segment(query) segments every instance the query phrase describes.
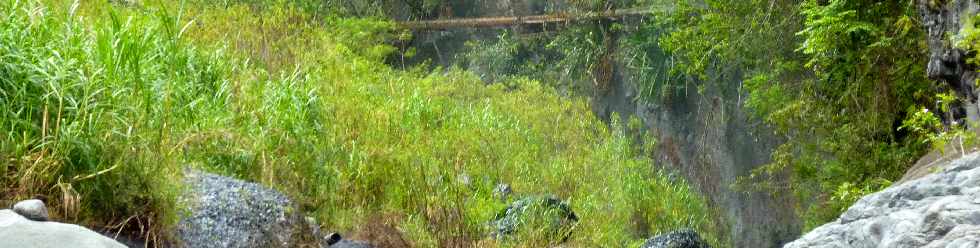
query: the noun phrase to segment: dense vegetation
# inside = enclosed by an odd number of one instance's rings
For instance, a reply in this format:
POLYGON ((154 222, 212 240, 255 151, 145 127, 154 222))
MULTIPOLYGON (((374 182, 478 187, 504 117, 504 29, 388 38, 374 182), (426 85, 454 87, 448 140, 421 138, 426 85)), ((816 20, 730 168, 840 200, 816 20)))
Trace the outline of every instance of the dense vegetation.
MULTIPOLYGON (((712 89, 730 99, 747 98, 744 105, 757 119, 770 125, 783 144, 772 153, 772 163, 755 171, 751 177, 744 179, 744 189, 794 193, 802 204, 797 208, 809 229, 833 219, 860 197, 888 186, 930 148, 942 148, 944 143, 966 133, 950 126, 949 107, 957 99, 947 88, 926 78, 927 50, 923 26, 914 1, 814 0, 780 1, 755 0, 652 0, 648 1, 577 1, 579 9, 613 6, 625 7, 646 6, 654 10, 654 16, 644 22, 625 25, 595 23, 574 25, 552 35, 538 38, 516 39, 509 35, 502 36, 500 41, 477 44, 468 58, 489 75, 513 75, 545 79, 596 78, 608 48, 603 42, 616 38, 615 57, 635 75, 642 94, 640 101, 664 102, 686 90, 702 93, 712 89), (791 177, 787 183, 772 178, 787 173, 791 177), (542 59, 559 62, 552 64, 534 63, 542 59)), ((543 80, 560 82, 572 92, 592 93, 575 80, 543 80)), ((950 41, 975 51, 976 35, 956 34, 963 39, 950 41)))
MULTIPOLYGON (((285 192, 326 229, 364 236, 378 230, 390 230, 413 246, 536 246, 553 240, 534 232, 503 242, 487 239, 486 223, 505 205, 490 193, 497 183, 510 183, 520 195, 554 194, 570 203, 581 219, 570 242, 574 246, 631 246, 652 234, 680 227, 695 227, 715 245, 725 246, 727 239, 699 193, 650 162, 655 137, 646 137, 637 119, 603 123, 591 114, 586 97, 609 84, 610 65, 625 65, 638 79, 642 102, 662 101, 688 89, 739 88, 725 93, 746 95, 745 109, 770 126, 783 142, 772 155, 772 162, 744 179, 749 188, 795 193, 808 229, 831 220, 860 197, 888 186, 931 146, 939 147, 958 132, 941 123, 955 97, 945 88, 926 79, 926 44, 914 1, 830 0, 664 0, 568 1, 566 12, 639 7, 654 8, 653 17, 630 23, 593 22, 568 24, 564 29, 541 36, 520 37, 507 33, 497 41, 473 41, 458 68, 390 67, 384 63, 401 50, 389 44, 406 42, 412 36, 384 19, 395 0, 290 1, 278 0, 180 1, 0 1, 0 183, 4 202, 39 196, 47 199, 59 219, 93 226, 140 230, 152 240, 165 240, 181 209, 174 199, 183 191, 179 178, 190 167, 261 183, 285 192), (784 183, 769 178, 785 172, 792 179, 784 183)), ((443 0, 404 0, 409 19, 438 17, 443 0)), ((951 43, 976 52, 980 34, 970 28, 951 43)))
POLYGON ((715 246, 726 242, 700 196, 682 181, 656 169, 646 157, 655 141, 648 136, 640 147, 630 133, 640 132, 636 121, 610 129, 591 114, 583 97, 563 97, 545 83, 518 77, 488 86, 471 73, 458 70, 393 69, 382 62, 395 49, 385 43, 405 37, 385 21, 339 17, 314 5, 276 1, 259 2, 81 1, 0 1, 0 5, 0 183, 4 202, 38 196, 47 198, 56 219, 94 226, 141 230, 153 240, 165 240, 181 209, 174 199, 182 190, 179 179, 187 168, 196 168, 253 181, 281 190, 299 202, 301 208, 325 228, 363 236, 379 230, 398 230, 390 233, 415 246, 537 246, 554 240, 533 232, 500 242, 486 238, 486 222, 505 205, 490 194, 496 183, 510 183, 519 195, 553 194, 569 202, 580 218, 569 244, 586 247, 635 245, 652 234, 681 227, 695 227, 715 246))
POLYGON ((937 110, 936 98, 943 90, 926 78, 925 68, 927 59, 924 32, 913 1, 847 1, 843 0, 765 1, 743 1, 711 0, 703 1, 671 1, 675 10, 663 13, 661 27, 668 31, 660 44, 680 61, 675 72, 698 76, 694 84, 700 87, 723 87, 713 82, 723 82, 707 75, 720 75, 739 78, 748 95, 747 108, 771 125, 787 141, 772 154, 773 163, 757 171, 756 179, 788 170, 793 178, 788 185, 771 185, 767 179, 760 184, 773 187, 789 187, 805 204, 799 207, 809 228, 832 220, 861 196, 882 189, 898 178, 928 148, 926 132, 911 132, 902 125, 915 120, 914 115, 924 108, 937 110))

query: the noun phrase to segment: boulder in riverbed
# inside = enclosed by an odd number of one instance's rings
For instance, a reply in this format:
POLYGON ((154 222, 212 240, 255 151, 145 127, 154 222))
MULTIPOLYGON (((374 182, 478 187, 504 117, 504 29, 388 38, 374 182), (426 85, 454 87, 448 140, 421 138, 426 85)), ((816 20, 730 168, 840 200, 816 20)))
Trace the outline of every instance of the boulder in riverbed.
POLYGON ((785 246, 787 248, 818 247, 890 247, 898 248, 943 247, 980 247, 980 153, 972 153, 941 166, 944 171, 890 187, 882 191, 865 196, 852 206, 836 220, 815 229, 801 238, 785 246))
POLYGON ((0 247, 58 248, 64 247, 85 248, 125 248, 127 247, 107 237, 101 235, 84 227, 68 224, 46 221, 37 221, 31 220, 11 210, 0 210, 0 247))
POLYGON ((280 192, 257 184, 222 176, 201 172, 191 171, 184 174, 188 190, 180 199, 189 209, 179 220, 176 233, 179 243, 189 248, 202 247, 240 248, 263 247, 314 247, 319 246, 317 230, 308 223, 299 210, 297 205, 280 192))
POLYGON ((48 221, 48 212, 45 205, 41 200, 36 199, 32 199, 28 200, 21 201, 13 205, 13 211, 28 219, 36 221, 48 221))

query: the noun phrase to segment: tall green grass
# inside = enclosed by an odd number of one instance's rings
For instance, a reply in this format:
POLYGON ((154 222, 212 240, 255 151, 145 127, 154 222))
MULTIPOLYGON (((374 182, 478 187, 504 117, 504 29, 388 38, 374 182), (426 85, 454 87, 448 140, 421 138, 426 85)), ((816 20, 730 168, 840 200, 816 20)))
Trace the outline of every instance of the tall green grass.
POLYGON ((560 96, 554 89, 532 80, 519 78, 488 86, 471 73, 453 69, 393 69, 382 62, 394 49, 384 43, 403 37, 389 22, 314 16, 304 9, 285 3, 271 3, 260 9, 241 4, 209 5, 189 3, 180 10, 174 3, 146 1, 136 6, 119 7, 100 2, 35 4, 4 0, 0 6, 0 128, 4 199, 11 201, 39 195, 49 196, 61 218, 96 225, 151 223, 153 234, 166 239, 165 231, 181 208, 173 203, 182 169, 196 168, 258 182, 286 192, 326 229, 339 231, 392 246, 540 246, 554 241, 534 232, 503 242, 488 239, 486 223, 506 204, 491 195, 496 183, 511 183, 518 195, 553 194, 569 202, 580 219, 568 244, 581 247, 636 245, 652 234, 686 226, 698 229, 715 245, 726 243, 702 198, 683 181, 666 176, 646 158, 654 139, 646 138, 642 146, 619 127, 636 125, 604 124, 592 116, 586 99, 560 96))
POLYGON ((55 214, 68 221, 86 221, 91 225, 132 224, 144 229, 166 226, 173 222, 174 196, 177 192, 181 166, 179 139, 186 134, 213 128, 208 122, 228 113, 224 107, 228 88, 223 59, 212 53, 198 52, 180 42, 180 27, 175 19, 160 12, 155 15, 122 15, 112 11, 97 19, 77 17, 78 3, 51 6, 25 1, 4 1, 0 3, 0 139, 5 203, 38 195, 46 195, 53 206, 58 206, 55 214))

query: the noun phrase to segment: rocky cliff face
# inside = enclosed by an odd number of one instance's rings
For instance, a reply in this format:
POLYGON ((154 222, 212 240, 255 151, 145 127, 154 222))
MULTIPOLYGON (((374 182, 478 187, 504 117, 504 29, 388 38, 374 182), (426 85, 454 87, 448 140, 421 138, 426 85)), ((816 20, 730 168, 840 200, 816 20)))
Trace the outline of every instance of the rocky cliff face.
MULTIPOLYGON (((733 86, 725 89, 713 89, 700 93, 692 90, 657 103, 645 103, 637 100, 637 78, 616 61, 612 78, 605 90, 597 90, 592 102, 594 112, 602 119, 609 120, 614 112, 624 118, 634 116, 639 118, 653 135, 658 138, 657 164, 679 172, 700 189, 723 214, 720 218, 729 226, 735 247, 778 247, 798 236, 801 224, 793 209, 795 204, 790 193, 773 196, 766 192, 740 192, 730 188, 738 177, 746 175, 753 169, 767 163, 772 150, 778 143, 759 121, 751 119, 742 107, 745 99, 737 88, 738 83, 722 84, 733 86)), ((464 43, 468 41, 495 41, 500 34, 507 30, 525 33, 530 31, 507 29, 469 29, 420 32, 411 46, 418 48, 417 62, 430 58, 435 65, 452 66, 466 50, 464 43)), ((540 14, 569 6, 561 1, 523 0, 466 0, 453 2, 453 10, 439 18, 504 16, 540 14)), ((406 19, 396 15, 396 19, 406 19)), ((591 86, 591 81, 583 83, 591 86)))
POLYGON ((922 21, 927 31, 927 40, 930 52, 930 56, 927 71, 929 78, 943 83, 957 93, 962 102, 961 107, 954 110, 951 117, 955 120, 965 118, 975 122, 980 120, 977 104, 978 95, 976 80, 978 75, 976 66, 967 63, 966 58, 971 55, 966 51, 955 47, 955 42, 964 30, 964 25, 975 25, 971 19, 975 17, 980 7, 976 1, 972 0, 917 0, 917 6, 922 17, 922 21))
MULTIPOLYGON (((980 113, 977 100, 977 67, 966 62, 967 57, 975 55, 954 46, 955 40, 960 39, 963 30, 967 29, 966 25, 976 25, 975 21, 969 21, 970 18, 975 18, 980 10, 980 5, 977 1, 965 0, 921 0, 916 3, 923 20, 922 22, 927 32, 927 41, 929 48, 929 60, 927 71, 929 77, 956 91, 961 100, 959 104, 953 111, 954 116, 946 116, 947 119, 957 120, 963 118, 968 118, 967 126, 980 122, 980 113)), ((944 154, 939 151, 933 151, 920 159, 910 168, 899 182, 903 182, 916 179, 929 174, 934 168, 938 168, 961 154, 953 152, 944 154)), ((969 128, 980 134, 980 128, 974 126, 969 128)), ((950 147, 942 150, 954 150, 958 148, 946 145, 950 147)))
POLYGON ((786 248, 808 247, 980 247, 980 153, 973 153, 945 165, 944 171, 898 185, 864 197, 849 209, 837 220, 815 229, 800 239, 787 245, 786 248))
POLYGON ((648 103, 636 100, 638 92, 635 79, 628 70, 619 70, 609 90, 594 97, 593 108, 597 115, 607 120, 613 112, 625 117, 635 116, 642 120, 646 127, 658 140, 656 159, 658 164, 680 172, 697 186, 724 214, 723 219, 729 226, 734 247, 779 247, 798 236, 802 225, 795 211, 795 200, 791 193, 771 194, 767 192, 746 192, 731 188, 739 177, 748 175, 753 169, 770 162, 770 153, 779 143, 761 122, 750 117, 743 107, 745 97, 741 95, 735 82, 714 85, 728 85, 729 88, 708 89, 700 93, 690 90, 655 103, 648 103))

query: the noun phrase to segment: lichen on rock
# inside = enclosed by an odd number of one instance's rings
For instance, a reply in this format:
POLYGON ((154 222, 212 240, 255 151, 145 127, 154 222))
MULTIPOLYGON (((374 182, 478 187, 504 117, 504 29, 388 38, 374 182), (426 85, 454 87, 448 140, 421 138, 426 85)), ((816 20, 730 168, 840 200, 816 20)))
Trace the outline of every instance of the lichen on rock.
POLYGON ((309 225, 294 203, 280 192, 260 185, 222 176, 190 170, 186 175, 187 192, 180 199, 189 209, 180 219, 176 230, 178 242, 187 247, 221 247, 225 248, 268 247, 295 247, 307 244, 316 247, 318 233, 309 225))

